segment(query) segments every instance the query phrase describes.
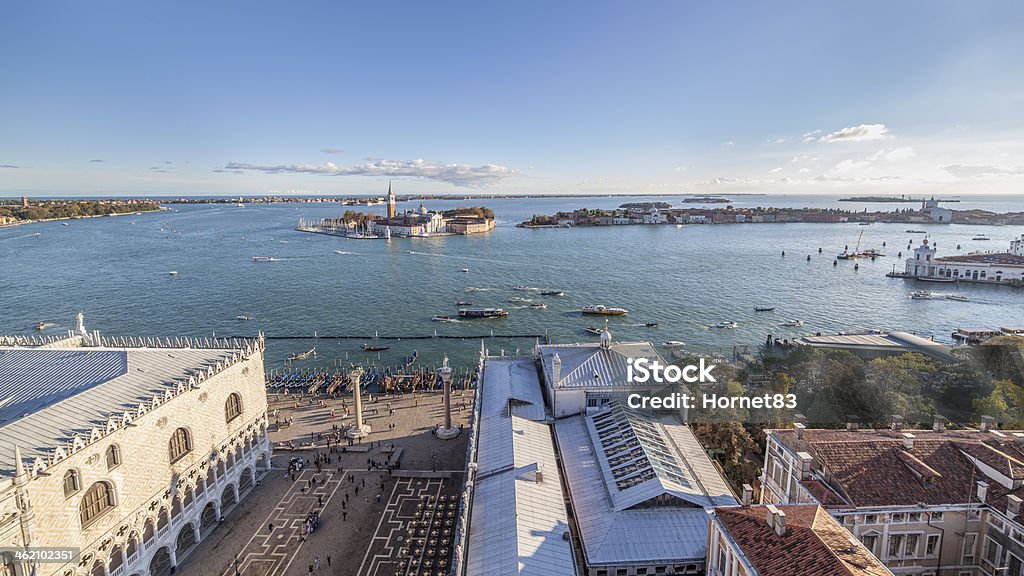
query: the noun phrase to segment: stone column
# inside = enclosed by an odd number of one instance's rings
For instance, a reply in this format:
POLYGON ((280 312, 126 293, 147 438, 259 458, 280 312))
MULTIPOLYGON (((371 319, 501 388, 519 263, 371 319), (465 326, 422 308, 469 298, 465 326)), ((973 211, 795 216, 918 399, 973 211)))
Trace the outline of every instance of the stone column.
POLYGON ((363 423, 361 399, 361 389, 360 382, 362 374, 361 369, 355 369, 349 375, 352 386, 353 394, 354 412, 355 420, 352 427, 347 432, 348 437, 353 438, 360 438, 368 436, 371 431, 370 425, 363 423))
POLYGON ((444 406, 445 411, 444 416, 444 423, 436 429, 436 434, 438 438, 445 439, 453 438, 459 434, 460 430, 452 427, 451 420, 451 384, 453 373, 453 369, 449 366, 447 356, 444 356, 443 365, 439 372, 443 384, 444 406))

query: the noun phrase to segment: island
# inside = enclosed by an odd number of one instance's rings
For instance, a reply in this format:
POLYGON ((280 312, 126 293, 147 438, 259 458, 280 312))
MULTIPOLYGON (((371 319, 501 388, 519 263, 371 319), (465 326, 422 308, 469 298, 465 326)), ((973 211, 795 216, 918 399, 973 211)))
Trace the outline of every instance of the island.
POLYGON ((18 225, 38 222, 141 213, 158 211, 162 208, 159 203, 151 200, 131 199, 83 200, 53 200, 31 201, 26 197, 22 197, 20 201, 14 200, 0 200, 0 226, 18 225))

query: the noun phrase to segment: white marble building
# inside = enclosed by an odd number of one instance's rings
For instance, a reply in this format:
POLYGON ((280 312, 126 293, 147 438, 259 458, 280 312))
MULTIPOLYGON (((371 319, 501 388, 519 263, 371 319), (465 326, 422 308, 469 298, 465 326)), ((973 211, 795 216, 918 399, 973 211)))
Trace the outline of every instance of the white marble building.
POLYGON ((264 380, 262 340, 107 338, 82 330, 62 338, 0 337, 0 474, 9 478, 0 489, 0 547, 21 548, 59 546, 80 548, 79 559, 64 563, 20 563, 7 553, 0 563, 1 576, 166 576, 208 536, 251 490, 270 463, 271 447, 266 434, 267 405, 264 380))

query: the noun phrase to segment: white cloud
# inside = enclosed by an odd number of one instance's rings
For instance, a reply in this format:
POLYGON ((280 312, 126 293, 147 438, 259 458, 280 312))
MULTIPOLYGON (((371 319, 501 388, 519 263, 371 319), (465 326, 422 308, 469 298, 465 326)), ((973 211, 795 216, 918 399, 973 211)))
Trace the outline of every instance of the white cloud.
POLYGON ((368 176, 411 177, 446 182, 455 186, 468 187, 484 187, 520 173, 516 170, 495 164, 472 166, 461 164, 448 164, 420 159, 405 161, 374 159, 358 165, 347 167, 340 167, 330 162, 321 164, 259 165, 236 162, 230 162, 223 168, 231 171, 256 171, 270 174, 289 173, 297 173, 338 176, 368 176))
POLYGON ((340 154, 344 151, 336 148, 329 147, 325 147, 327 148, 321 148, 320 152, 327 154, 340 154))
POLYGON ((986 177, 1017 176, 1024 175, 1024 166, 1019 166, 1010 168, 988 165, 968 165, 955 164, 943 166, 942 169, 954 176, 960 178, 977 178, 986 177))
POLYGON ((802 134, 802 138, 804 142, 813 142, 818 134, 822 133, 822 129, 818 129, 802 134))
POLYGON ((721 146, 725 146, 730 147, 735 145, 735 142, 731 140, 727 140, 729 141, 724 141, 721 146))
POLYGON ((811 170, 807 168, 802 168, 797 171, 801 174, 807 174, 811 172, 811 170))
POLYGON ((678 165, 674 167, 674 171, 677 172, 682 173, 680 172, 684 172, 687 170, 686 166, 678 165))
POLYGON ((770 172, 774 174, 774 173, 778 173, 782 171, 784 169, 781 167, 775 167, 777 168, 773 168, 770 172))
POLYGON ((900 147, 896 148, 888 148, 880 150, 868 158, 869 161, 876 161, 880 160, 895 161, 907 160, 915 157, 917 155, 912 147, 900 147))
POLYGON ((888 128, 883 124, 864 124, 856 126, 847 127, 818 138, 818 142, 828 143, 833 142, 855 142, 881 139, 889 137, 888 132, 888 128))
POLYGON ((870 167, 870 161, 847 159, 840 162, 834 167, 834 171, 838 173, 848 173, 870 167))

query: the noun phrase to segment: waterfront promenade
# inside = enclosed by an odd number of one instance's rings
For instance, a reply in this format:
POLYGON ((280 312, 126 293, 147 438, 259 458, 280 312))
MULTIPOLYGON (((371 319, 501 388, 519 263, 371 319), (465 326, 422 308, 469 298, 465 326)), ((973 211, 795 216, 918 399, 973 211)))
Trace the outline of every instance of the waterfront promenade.
MULTIPOLYGON (((368 576, 402 574, 442 574, 441 567, 450 564, 451 542, 457 516, 468 432, 448 441, 437 439, 431 432, 443 418, 442 393, 434 392, 396 397, 380 397, 363 403, 365 420, 374 431, 355 445, 326 443, 333 426, 343 427, 353 420, 345 415, 345 406, 351 407, 351 398, 271 396, 267 421, 292 422, 284 427, 271 426, 270 437, 275 445, 272 471, 266 473, 245 502, 226 517, 222 525, 178 567, 177 573, 201 576, 274 576, 311 574, 368 576), (319 511, 319 527, 309 535, 304 528, 310 512, 319 511), (289 474, 288 467, 293 458, 302 458, 304 468, 289 474)), ((472 392, 454 391, 452 403, 453 425, 466 425, 472 410, 472 392)))

